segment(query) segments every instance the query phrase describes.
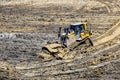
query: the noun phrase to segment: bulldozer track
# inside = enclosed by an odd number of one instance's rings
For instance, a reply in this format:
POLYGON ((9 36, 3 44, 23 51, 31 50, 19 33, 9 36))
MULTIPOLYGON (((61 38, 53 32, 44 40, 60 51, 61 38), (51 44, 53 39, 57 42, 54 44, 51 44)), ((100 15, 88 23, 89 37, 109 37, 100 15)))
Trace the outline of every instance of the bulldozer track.
MULTIPOLYGON (((83 80, 87 78, 91 78, 92 76, 97 78, 98 80, 99 78, 99 76, 106 75, 107 73, 111 73, 110 76, 113 72, 116 76, 117 74, 118 73, 113 71, 118 71, 119 69, 119 65, 116 65, 120 63, 120 59, 116 59, 118 60, 113 60, 105 62, 92 66, 90 66, 83 68, 73 70, 61 71, 55 71, 52 73, 51 71, 52 74, 47 75, 43 75, 42 77, 40 74, 36 74, 36 75, 33 79, 40 79, 40 78, 38 78, 38 76, 41 76, 41 77, 41 79, 50 79, 48 78, 51 77, 51 79, 66 79, 67 78, 68 79, 66 80, 72 79, 72 77, 74 77, 72 76, 69 75, 75 75, 73 76, 75 77, 73 79, 78 79, 83 79, 83 80), (59 77, 62 76, 67 76, 62 78, 59 77), (68 78, 66 77, 69 77, 70 78, 68 78), (46 76, 50 76, 48 77, 46 76)), ((25 79, 27 80, 27 78, 25 79)), ((101 77, 100 78, 101 80, 101 77)), ((108 78, 109 80, 109 77, 108 78)))
MULTIPOLYGON (((25 68, 27 69, 24 68, 24 70, 28 70, 27 72, 31 72, 29 70, 31 70, 35 69, 34 71, 36 72, 31 73, 27 73, 24 75, 28 76, 32 75, 30 76, 40 76, 40 75, 42 76, 50 75, 49 72, 49 70, 53 72, 51 73, 55 73, 51 75, 65 74, 72 73, 70 74, 74 73, 79 72, 82 70, 84 70, 85 67, 89 66, 96 65, 100 63, 102 62, 96 62, 97 64, 94 64, 94 60, 93 59, 94 57, 99 58, 103 55, 107 53, 105 53, 106 51, 109 56, 109 54, 112 55, 116 55, 118 56, 119 55, 120 57, 119 52, 120 51, 116 52, 115 52, 116 50, 117 49, 120 48, 120 45, 119 44, 115 44, 117 45, 114 45, 109 48, 107 48, 101 51, 96 52, 96 53, 89 57, 83 58, 81 59, 77 58, 73 60, 69 60, 57 61, 53 62, 55 61, 48 62, 50 63, 44 63, 46 64, 42 63, 45 65, 37 65, 32 68, 27 68, 29 69, 25 68), (58 71, 63 71, 60 69, 62 69, 61 67, 65 68, 63 69, 68 70, 68 71, 65 72, 65 71, 61 72, 58 71), (108 53, 111 52, 111 48, 114 49, 115 49, 114 51, 112 51, 113 54, 108 53), (92 65, 87 64, 89 63, 93 64, 92 65), (70 70, 69 71, 70 68, 70 66, 72 70, 70 70), (63 66, 65 66, 66 64, 66 67, 63 67, 63 66), (59 73, 54 72, 56 71, 59 73), (75 64, 70 64, 73 63, 75 64), (81 69, 82 67, 83 69, 81 69), (38 71, 39 69, 39 73, 38 71), (77 70, 74 70, 75 69, 77 70), (44 75, 43 74, 44 72, 44 75)), ((105 61, 109 61, 113 59, 113 60, 117 58, 115 57, 114 57, 111 59, 107 58, 109 59, 105 61)), ((30 66, 29 64, 28 66, 30 66)))
MULTIPOLYGON (((82 58, 80 57, 75 57, 74 59, 70 60, 62 60, 45 61, 39 64, 35 64, 33 63, 22 66, 16 66, 17 71, 22 75, 20 76, 27 77, 35 77, 39 76, 43 77, 48 76, 56 76, 65 75, 74 74, 78 74, 82 77, 85 77, 86 73, 87 74, 90 70, 92 75, 93 74, 95 70, 100 70, 101 73, 101 70, 104 74, 106 72, 105 69, 106 68, 101 69, 101 67, 107 67, 109 67, 105 65, 111 65, 112 62, 117 62, 117 61, 119 62, 120 61, 119 58, 120 57, 119 53, 120 51, 116 51, 119 49, 120 49, 120 43, 118 42, 119 43, 115 43, 112 45, 108 45, 99 47, 99 48, 104 47, 104 49, 96 51, 98 45, 96 45, 94 49, 95 51, 96 52, 92 53, 92 49, 89 53, 87 53, 83 55, 90 54, 87 56, 83 56, 82 58)), ((116 37, 120 34, 115 32, 119 31, 119 27, 120 21, 118 21, 113 27, 104 34, 96 39, 95 41, 98 41, 104 38, 109 35, 114 35, 114 38, 110 39, 111 40, 108 40, 106 44, 110 42, 113 39, 113 41, 117 39, 116 37), (112 34, 113 32, 117 34, 112 34)), ((103 44, 102 42, 101 44, 103 44)))
MULTIPOLYGON (((120 5, 118 3, 120 2, 111 2, 105 1, 107 2, 100 0, 98 0, 102 3, 106 5, 105 6, 108 11, 108 13, 114 12, 114 9, 118 11, 120 11, 120 5), (113 5, 113 3, 114 3, 114 4, 113 5)), ((116 12, 116 11, 115 10, 115 12, 116 12)))
POLYGON ((103 35, 99 37, 94 40, 94 44, 95 46, 101 44, 102 44, 108 41, 113 39, 120 34, 119 32, 120 28, 120 21, 118 21, 113 27, 104 34, 103 35))
MULTIPOLYGON (((100 71, 102 68, 101 67, 105 66, 106 67, 105 65, 108 65, 109 64, 110 65, 112 62, 116 62, 119 61, 120 62, 120 60, 119 59, 117 60, 117 59, 112 59, 108 61, 107 62, 99 63, 100 64, 90 65, 88 66, 86 65, 86 67, 85 67, 85 63, 82 64, 82 65, 79 64, 79 66, 82 66, 82 67, 78 67, 76 68, 75 67, 73 69, 69 69, 64 71, 62 71, 63 70, 57 69, 57 70, 55 70, 54 69, 52 71, 50 71, 51 73, 49 73, 49 71, 47 73, 46 70, 44 69, 44 71, 41 71, 39 70, 39 72, 37 70, 34 70, 34 72, 31 73, 25 73, 24 75, 26 76, 30 76, 30 75, 33 76, 34 73, 34 77, 36 77, 36 76, 41 76, 44 77, 44 76, 50 76, 50 75, 53 76, 53 75, 58 75, 59 76, 59 75, 69 75, 74 73, 79 73, 81 75, 81 74, 84 74, 85 75, 85 73, 88 73, 89 70, 92 70, 94 72, 94 69, 100 68, 100 71), (83 67, 82 65, 84 65, 83 67), (74 69, 75 68, 75 69, 74 69)), ((116 52, 116 54, 119 54, 119 52, 116 52)), ((75 65, 71 66, 72 68, 75 65)), ((46 69, 49 70, 49 68, 46 69)), ((106 68, 103 68, 103 70, 106 68)), ((78 65, 77 66, 78 66, 78 65)), ((113 66, 113 65, 112 65, 113 66)), ((68 66, 67 66, 68 67, 68 66)), ((70 66, 69 66, 70 67, 70 66)), ((108 66, 107 66, 108 67, 108 66)), ((114 66, 115 67, 115 66, 114 66)), ((99 71, 99 70, 98 70, 99 71)), ((29 72, 29 71, 28 72, 29 72)), ((105 71, 104 72, 105 72, 105 71)))
POLYGON ((119 60, 115 60, 102 63, 92 66, 90 66, 86 68, 82 68, 74 70, 70 70, 62 72, 58 72, 58 71, 52 75, 63 75, 67 74, 67 75, 75 73, 80 73, 84 71, 84 72, 88 73, 87 70, 92 69, 93 70, 97 68, 99 68, 106 65, 110 64, 111 62, 115 62, 120 61, 120 58, 119 60))

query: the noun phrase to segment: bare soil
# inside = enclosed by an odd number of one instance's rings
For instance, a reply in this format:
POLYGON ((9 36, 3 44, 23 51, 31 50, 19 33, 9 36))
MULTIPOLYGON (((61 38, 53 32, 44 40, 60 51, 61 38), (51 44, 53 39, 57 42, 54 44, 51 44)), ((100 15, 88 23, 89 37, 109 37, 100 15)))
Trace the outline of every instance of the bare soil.
POLYGON ((72 0, 67 3, 66 4, 67 0, 58 3, 53 0, 40 3, 41 0, 36 0, 32 2, 32 0, 27 0, 29 1, 23 0, 26 2, 22 2, 10 0, 11 1, 7 0, 4 2, 2 1, 1 3, 5 3, 0 5, 0 57, 1 55, 0 62, 0 78, 1 80, 5 79, 25 79, 30 80, 28 79, 47 80, 101 80, 106 80, 110 79, 115 80, 119 80, 120 78, 120 73, 119 69, 120 63, 120 37, 119 32, 117 29, 119 29, 119 25, 116 27, 118 28, 114 30, 110 36, 114 36, 114 38, 107 40, 105 35, 101 40, 97 39, 97 37, 98 37, 105 34, 106 36, 105 32, 113 27, 120 19, 120 0, 116 0, 112 1, 107 0, 103 1, 104 0, 85 1, 75 2, 72 0), (88 48, 85 52, 79 51, 78 52, 78 56, 71 60, 59 60, 45 61, 40 58, 38 58, 35 54, 41 51, 41 47, 48 41, 56 41, 57 39, 57 35, 56 35, 58 27, 62 26, 63 27, 69 26, 70 24, 78 22, 84 21, 86 20, 90 23, 92 27, 93 34, 92 38, 94 42, 95 38, 99 43, 103 39, 105 39, 102 44, 98 44, 95 46, 88 48))

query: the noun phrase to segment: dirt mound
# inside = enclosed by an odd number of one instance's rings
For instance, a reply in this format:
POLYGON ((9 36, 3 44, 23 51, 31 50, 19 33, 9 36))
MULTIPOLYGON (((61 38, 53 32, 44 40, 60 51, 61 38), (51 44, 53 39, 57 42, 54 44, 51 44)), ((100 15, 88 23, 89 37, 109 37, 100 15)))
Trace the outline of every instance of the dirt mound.
POLYGON ((12 79, 15 75, 14 76, 15 70, 14 66, 6 62, 1 61, 0 64, 0 79, 10 79, 11 78, 12 79))
POLYGON ((120 21, 119 21, 115 24, 114 25, 114 26, 104 34, 96 39, 94 41, 94 45, 97 45, 102 44, 109 41, 110 40, 114 39, 114 38, 120 34, 119 32, 120 30, 120 21))

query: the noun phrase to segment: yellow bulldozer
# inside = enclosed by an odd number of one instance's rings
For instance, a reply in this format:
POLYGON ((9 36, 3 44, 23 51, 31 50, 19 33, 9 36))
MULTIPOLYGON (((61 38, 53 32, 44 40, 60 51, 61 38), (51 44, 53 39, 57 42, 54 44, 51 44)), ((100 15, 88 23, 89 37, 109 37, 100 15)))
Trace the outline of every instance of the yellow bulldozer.
POLYGON ((48 42, 45 46, 42 47, 42 53, 37 54, 40 55, 38 56, 44 59, 70 59, 75 57, 75 54, 74 53, 70 53, 76 50, 81 50, 83 47, 83 46, 80 45, 84 44, 84 47, 86 47, 93 46, 92 40, 90 38, 91 34, 92 36, 91 26, 88 26, 87 22, 81 22, 79 23, 72 24, 68 27, 63 29, 60 27, 59 26, 58 33, 58 41, 56 42, 51 42, 53 43, 48 42))

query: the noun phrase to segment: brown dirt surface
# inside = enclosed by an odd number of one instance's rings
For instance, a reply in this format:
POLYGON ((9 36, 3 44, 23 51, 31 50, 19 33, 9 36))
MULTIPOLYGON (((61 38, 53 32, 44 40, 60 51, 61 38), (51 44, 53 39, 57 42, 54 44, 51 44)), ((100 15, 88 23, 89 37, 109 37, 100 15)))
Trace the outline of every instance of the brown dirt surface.
POLYGON ((120 27, 119 21, 120 19, 120 0, 58 0, 5 0, 1 0, 0 3, 0 57, 1 55, 0 62, 0 79, 3 80, 16 80, 20 79, 25 80, 78 80, 120 80, 120 33, 119 35, 120 27), (92 34, 91 38, 94 42, 95 46, 87 48, 86 50, 77 50, 71 53, 72 54, 76 53, 76 55, 73 59, 63 60, 55 60, 57 59, 49 60, 44 60, 36 56, 36 53, 41 52, 41 47, 45 45, 47 41, 51 41, 52 42, 57 40, 56 34, 57 32, 58 27, 62 26, 63 27, 69 26, 70 24, 79 22, 87 20, 89 24, 90 23, 92 27, 92 31, 93 35, 92 34))

